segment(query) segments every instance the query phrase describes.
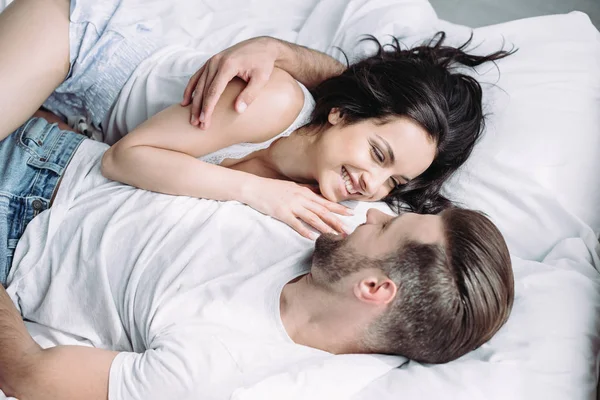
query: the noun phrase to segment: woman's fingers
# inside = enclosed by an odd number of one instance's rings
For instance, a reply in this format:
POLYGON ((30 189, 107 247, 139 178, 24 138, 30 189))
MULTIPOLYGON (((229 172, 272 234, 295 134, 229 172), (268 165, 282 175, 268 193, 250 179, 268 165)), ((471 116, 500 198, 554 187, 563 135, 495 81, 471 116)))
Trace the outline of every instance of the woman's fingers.
POLYGON ((282 221, 288 225, 302 236, 308 239, 313 240, 317 239, 319 235, 313 232, 302 223, 303 222, 291 213, 289 217, 282 221))
POLYGON ((302 209, 295 211, 296 217, 300 219, 317 230, 322 233, 329 233, 338 234, 333 228, 323 221, 319 215, 307 208, 302 208, 302 209))
POLYGON ((308 189, 314 193, 320 195, 320 192, 318 184, 297 184, 300 186, 304 187, 308 189))
POLYGON ((316 226, 315 227, 320 231, 324 233, 346 233, 347 230, 343 222, 338 218, 329 210, 325 207, 317 203, 312 202, 307 204, 306 208, 310 211, 319 219, 321 227, 327 227, 327 230, 324 230, 316 226))
POLYGON ((348 215, 346 216, 354 215, 354 211, 346 206, 328 200, 322 196, 317 194, 311 189, 307 187, 310 191, 309 198, 319 204, 325 207, 332 212, 342 215, 348 215))
POLYGON ((354 215, 354 211, 350 208, 338 203, 332 202, 320 196, 320 204, 321 204, 325 207, 332 212, 342 215, 344 215, 349 216, 354 215))

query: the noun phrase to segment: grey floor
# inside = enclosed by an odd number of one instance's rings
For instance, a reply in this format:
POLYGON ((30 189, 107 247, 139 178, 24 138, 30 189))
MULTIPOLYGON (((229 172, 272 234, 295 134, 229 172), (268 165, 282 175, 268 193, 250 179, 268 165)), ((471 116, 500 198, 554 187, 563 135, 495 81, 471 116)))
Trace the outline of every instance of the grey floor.
POLYGON ((596 27, 600 30, 600 0, 430 0, 439 17, 448 21, 474 27, 489 25, 522 18, 542 15, 566 13, 575 10, 587 13, 596 27))

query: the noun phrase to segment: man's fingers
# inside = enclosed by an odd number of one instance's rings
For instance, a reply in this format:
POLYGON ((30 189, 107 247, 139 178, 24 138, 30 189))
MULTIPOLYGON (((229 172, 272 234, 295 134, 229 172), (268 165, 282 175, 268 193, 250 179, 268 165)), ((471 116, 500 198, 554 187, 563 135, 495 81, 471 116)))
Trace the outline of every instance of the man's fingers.
POLYGON ((204 68, 204 65, 202 68, 197 71, 196 72, 190 79, 184 91, 183 98, 183 99, 180 105, 185 106, 189 105, 192 99, 192 95, 197 84, 200 76, 204 68))
POLYGON ((199 78, 198 82, 196 86, 195 93, 193 100, 191 118, 192 125, 199 125, 200 121, 199 116, 204 95, 204 91, 208 73, 209 75, 210 67, 206 65, 206 68, 203 68, 203 71, 199 78))
POLYGON ((210 126, 213 111, 218 101, 225 89, 227 85, 232 79, 238 75, 237 70, 232 67, 232 63, 227 59, 221 59, 220 63, 209 70, 203 93, 203 99, 202 108, 200 113, 201 127, 203 129, 208 129, 210 126))
POLYGON ((225 72, 219 71, 205 91, 204 101, 202 108, 203 117, 202 124, 202 129, 207 129, 210 125, 211 117, 215 107, 219 99, 223 93, 227 85, 236 75, 225 74, 225 72))
POLYGON ((243 113, 250 104, 255 100, 259 93, 265 86, 269 79, 269 75, 256 72, 252 74, 248 83, 244 90, 239 94, 236 100, 235 108, 238 113, 243 113))

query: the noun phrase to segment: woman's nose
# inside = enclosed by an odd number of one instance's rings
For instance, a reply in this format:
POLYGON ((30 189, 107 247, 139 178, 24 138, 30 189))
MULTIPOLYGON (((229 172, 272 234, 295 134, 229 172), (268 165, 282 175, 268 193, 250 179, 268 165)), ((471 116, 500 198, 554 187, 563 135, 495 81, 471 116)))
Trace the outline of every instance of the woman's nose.
POLYGON ((379 191, 381 187, 385 184, 387 177, 386 172, 382 169, 377 171, 373 171, 368 174, 363 174, 361 177, 361 185, 363 189, 363 193, 365 196, 372 197, 376 195, 379 191))

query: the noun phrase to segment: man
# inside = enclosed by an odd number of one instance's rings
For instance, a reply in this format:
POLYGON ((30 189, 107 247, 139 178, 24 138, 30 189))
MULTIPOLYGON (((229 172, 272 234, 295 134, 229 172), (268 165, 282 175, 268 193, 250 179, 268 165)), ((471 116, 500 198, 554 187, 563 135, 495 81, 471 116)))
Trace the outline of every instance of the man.
POLYGON ((8 230, 0 249, 5 260, 12 258, 11 245, 18 243, 7 280, 8 290, 0 289, 0 390, 22 399, 96 399, 229 398, 234 389, 257 382, 274 371, 321 353, 397 353, 422 362, 448 362, 485 343, 506 322, 513 300, 513 279, 508 252, 501 234, 489 220, 477 212, 452 208, 438 215, 405 214, 395 218, 372 209, 364 222, 350 236, 322 235, 316 243, 311 262, 312 243, 281 224, 241 204, 162 195, 106 180, 100 172, 101 157, 107 146, 51 125, 42 119, 32 119, 0 144, 1 201, 14 205, 7 211, 8 230), (80 338, 94 347, 62 346, 42 350, 26 331, 21 317, 80 338))

